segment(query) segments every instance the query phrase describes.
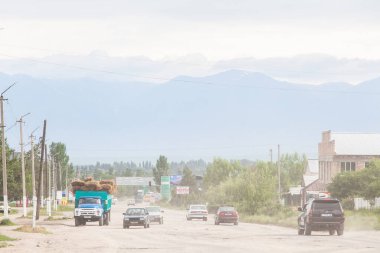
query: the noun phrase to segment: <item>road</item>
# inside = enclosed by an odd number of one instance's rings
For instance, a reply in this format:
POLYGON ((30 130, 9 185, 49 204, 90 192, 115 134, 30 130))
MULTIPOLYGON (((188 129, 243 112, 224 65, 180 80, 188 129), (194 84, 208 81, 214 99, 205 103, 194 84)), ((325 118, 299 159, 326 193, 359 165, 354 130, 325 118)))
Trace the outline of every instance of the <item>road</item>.
POLYGON ((372 231, 345 231, 344 236, 329 236, 325 233, 313 232, 313 236, 298 236, 295 229, 264 225, 241 223, 237 226, 229 225, 214 226, 211 214, 207 222, 201 221, 186 221, 185 216, 185 211, 171 210, 165 210, 164 225, 152 224, 148 230, 141 227, 122 229, 122 214, 126 207, 126 203, 120 203, 113 207, 110 226, 99 227, 96 223, 86 223, 89 225, 78 227, 74 227, 74 220, 47 222, 39 223, 48 229, 52 234, 31 234, 12 231, 10 227, 0 229, 0 233, 15 238, 21 239, 10 243, 14 245, 0 250, 4 252, 88 252, 164 252, 198 253, 202 252, 213 253, 251 252, 270 253, 281 252, 286 253, 309 252, 380 252, 380 232, 372 231))

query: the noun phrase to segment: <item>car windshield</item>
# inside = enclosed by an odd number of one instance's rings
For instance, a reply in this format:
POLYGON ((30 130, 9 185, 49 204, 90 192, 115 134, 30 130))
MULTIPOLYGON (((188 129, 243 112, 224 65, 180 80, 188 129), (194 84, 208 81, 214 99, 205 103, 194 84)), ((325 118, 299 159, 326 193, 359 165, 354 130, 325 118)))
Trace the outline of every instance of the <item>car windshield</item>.
POLYGON ((141 215, 145 214, 145 209, 143 208, 129 208, 131 209, 127 209, 126 214, 129 215, 141 215))
POLYGON ((160 212, 160 207, 148 207, 146 208, 148 212, 160 212))
POLYGON ((227 211, 234 211, 235 210, 234 207, 220 207, 220 209, 218 210, 226 212, 227 211))
POLYGON ((79 199, 79 204, 101 204, 101 200, 98 198, 83 198, 79 199))
POLYGON ((313 210, 320 210, 318 211, 327 210, 340 210, 340 207, 339 202, 314 202, 313 205, 313 210))
POLYGON ((206 206, 202 205, 193 205, 195 206, 190 206, 190 209, 197 210, 206 210, 206 206))

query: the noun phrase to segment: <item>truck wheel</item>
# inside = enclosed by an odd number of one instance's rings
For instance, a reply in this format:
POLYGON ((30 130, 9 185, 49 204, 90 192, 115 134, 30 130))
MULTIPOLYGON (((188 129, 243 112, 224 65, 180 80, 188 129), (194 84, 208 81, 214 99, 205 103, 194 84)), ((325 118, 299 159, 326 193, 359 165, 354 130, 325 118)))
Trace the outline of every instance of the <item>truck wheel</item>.
POLYGON ((237 226, 238 224, 237 220, 235 223, 234 221, 234 225, 237 226))
POLYGON ((337 231, 337 235, 339 236, 343 235, 344 229, 344 224, 342 224, 338 227, 337 231))
POLYGON ((307 223, 305 223, 305 235, 310 236, 311 234, 311 226, 307 223))
POLYGON ((81 225, 86 225, 86 220, 82 220, 81 225))
POLYGON ((144 228, 146 229, 147 228, 147 224, 145 222, 144 224, 144 228))
POLYGON ((78 217, 75 217, 75 226, 80 226, 81 224, 81 223, 78 217))
POLYGON ((99 226, 103 226, 104 218, 102 217, 100 217, 99 222, 99 226))
POLYGON ((329 235, 334 235, 335 233, 335 229, 330 229, 329 231, 329 235))
POLYGON ((108 227, 109 223, 109 213, 106 213, 104 217, 104 225, 107 225, 108 227))
POLYGON ((160 219, 160 224, 163 224, 163 218, 160 219))
POLYGON ((123 229, 129 228, 128 227, 126 223, 123 223, 123 229))

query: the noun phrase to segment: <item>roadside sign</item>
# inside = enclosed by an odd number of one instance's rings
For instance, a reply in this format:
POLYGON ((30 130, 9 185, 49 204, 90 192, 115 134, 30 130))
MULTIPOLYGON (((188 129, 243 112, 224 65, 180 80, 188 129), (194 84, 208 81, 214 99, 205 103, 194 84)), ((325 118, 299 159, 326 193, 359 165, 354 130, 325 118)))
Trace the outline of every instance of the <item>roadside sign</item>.
POLYGON ((179 195, 188 195, 189 193, 189 186, 177 186, 176 189, 176 194, 179 195))
POLYGON ((56 199, 58 200, 62 200, 62 191, 57 191, 56 194, 56 199))
POLYGON ((153 177, 116 177, 116 185, 121 186, 148 186, 150 181, 152 186, 155 186, 155 182, 153 177))
POLYGON ((170 200, 171 198, 170 181, 170 176, 161 176, 161 187, 160 185, 161 191, 161 198, 163 199, 170 200))

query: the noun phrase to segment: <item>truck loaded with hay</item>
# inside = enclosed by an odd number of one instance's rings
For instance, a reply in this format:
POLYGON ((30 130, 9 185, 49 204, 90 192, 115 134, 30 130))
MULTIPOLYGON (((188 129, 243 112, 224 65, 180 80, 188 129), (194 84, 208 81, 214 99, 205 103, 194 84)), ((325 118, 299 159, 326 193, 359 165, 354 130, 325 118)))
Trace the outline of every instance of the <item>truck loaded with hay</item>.
POLYGON ((112 202, 112 195, 115 191, 115 183, 111 180, 106 180, 96 181, 91 178, 88 178, 83 181, 79 180, 76 180, 71 183, 75 197, 75 211, 74 209, 75 226, 84 225, 88 222, 98 221, 100 226, 109 225, 110 219, 110 214, 112 202))

